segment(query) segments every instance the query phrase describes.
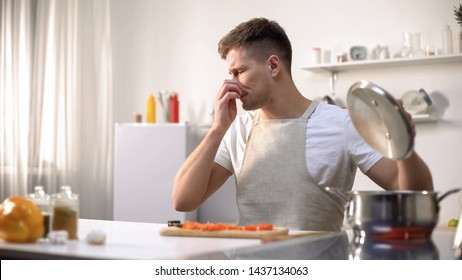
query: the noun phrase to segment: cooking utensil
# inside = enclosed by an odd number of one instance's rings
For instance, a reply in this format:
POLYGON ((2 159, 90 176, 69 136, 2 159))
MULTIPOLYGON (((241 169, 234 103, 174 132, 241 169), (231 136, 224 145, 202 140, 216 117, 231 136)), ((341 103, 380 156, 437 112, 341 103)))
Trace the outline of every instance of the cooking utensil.
POLYGON ((352 85, 347 96, 347 104, 349 113, 353 124, 360 135, 366 143, 386 157, 393 159, 405 159, 411 154, 414 144, 414 140, 412 126, 403 108, 393 97, 393 96, 378 86, 368 81, 359 81, 352 85))
POLYGON ((384 240, 364 239, 364 241, 360 242, 353 241, 350 245, 349 250, 349 258, 355 260, 438 260, 440 256, 438 249, 431 239, 419 240, 384 240))
POLYGON ((182 225, 181 221, 177 220, 169 220, 167 223, 168 227, 177 227, 181 228, 182 226, 182 225))
POLYGON ((388 240, 399 239, 428 239, 437 223, 441 200, 452 194, 460 191, 462 189, 458 188, 447 191, 438 197, 438 192, 420 191, 354 191, 349 193, 349 201, 346 207, 346 211, 347 221, 354 231, 355 235, 368 238, 388 240))
POLYGON ((335 101, 328 95, 326 95, 322 98, 322 102, 323 101, 327 103, 332 105, 336 105, 335 101))
POLYGON ((330 78, 330 94, 325 95, 321 98, 318 98, 322 101, 332 105, 337 105, 334 99, 335 93, 335 87, 338 75, 337 72, 332 72, 330 78))

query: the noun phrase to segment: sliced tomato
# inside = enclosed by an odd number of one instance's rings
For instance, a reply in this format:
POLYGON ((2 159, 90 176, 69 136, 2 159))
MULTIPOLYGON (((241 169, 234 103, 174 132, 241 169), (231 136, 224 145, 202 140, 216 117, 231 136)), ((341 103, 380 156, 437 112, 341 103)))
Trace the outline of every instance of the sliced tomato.
POLYGON ((182 226, 182 229, 189 230, 215 231, 227 230, 248 231, 264 231, 273 230, 273 225, 268 223, 264 222, 258 225, 250 224, 243 226, 233 225, 235 224, 213 223, 209 222, 205 223, 185 221, 182 226))
POLYGON ((239 227, 237 225, 233 225, 229 224, 227 225, 226 226, 226 230, 239 230, 239 227))
POLYGON ((257 230, 257 226, 253 224, 248 224, 250 225, 245 225, 244 228, 246 231, 255 231, 257 230))
POLYGON ((208 223, 202 224, 201 223, 201 228, 199 229, 206 231, 212 231, 213 229, 213 224, 209 222, 208 223))
POLYGON ((184 223, 183 222, 182 229, 195 230, 196 230, 201 228, 201 224, 197 222, 190 222, 188 221, 184 223))
POLYGON ((218 231, 223 230, 223 229, 222 225, 218 224, 210 224, 209 226, 209 230, 212 231, 218 231))
POLYGON ((258 225, 258 230, 265 231, 269 231, 273 230, 273 225, 268 223, 262 222, 262 223, 258 225))

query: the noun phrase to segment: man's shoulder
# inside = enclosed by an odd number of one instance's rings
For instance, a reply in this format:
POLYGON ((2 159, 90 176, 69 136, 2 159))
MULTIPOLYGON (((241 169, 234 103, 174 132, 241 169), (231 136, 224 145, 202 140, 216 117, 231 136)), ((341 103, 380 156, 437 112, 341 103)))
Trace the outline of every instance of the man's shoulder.
POLYGON ((236 138, 241 138, 245 141, 247 138, 252 127, 253 120, 255 116, 255 111, 246 111, 245 113, 237 115, 235 119, 229 128, 225 136, 225 141, 234 142, 236 141, 236 138))
POLYGON ((320 102, 317 106, 315 111, 313 113, 311 118, 314 120, 329 121, 335 121, 344 122, 349 119, 349 115, 348 110, 335 105, 328 104, 324 102, 320 102))
POLYGON ((246 111, 245 113, 237 115, 231 127, 238 128, 251 128, 255 115, 255 111, 246 111))

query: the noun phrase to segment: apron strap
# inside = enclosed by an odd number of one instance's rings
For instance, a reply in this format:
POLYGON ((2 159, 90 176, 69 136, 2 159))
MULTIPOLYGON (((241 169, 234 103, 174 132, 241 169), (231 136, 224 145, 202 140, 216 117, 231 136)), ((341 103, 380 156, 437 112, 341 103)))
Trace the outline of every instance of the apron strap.
MULTIPOLYGON (((300 119, 304 119, 307 120, 315 110, 320 101, 317 100, 312 100, 310 104, 307 108, 303 114, 300 118, 300 119)), ((253 123, 254 125, 261 121, 262 120, 261 113, 261 109, 259 109, 255 111, 255 114, 253 119, 253 123)))
POLYGON ((301 118, 304 119, 308 119, 315 110, 320 101, 317 100, 312 100, 306 111, 304 113, 301 118))

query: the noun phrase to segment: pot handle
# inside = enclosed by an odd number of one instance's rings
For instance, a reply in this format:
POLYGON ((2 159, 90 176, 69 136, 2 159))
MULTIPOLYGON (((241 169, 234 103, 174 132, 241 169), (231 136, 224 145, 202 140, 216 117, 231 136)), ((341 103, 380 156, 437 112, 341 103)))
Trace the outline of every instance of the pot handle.
POLYGON ((458 192, 461 191, 461 188, 457 188, 450 190, 444 193, 438 198, 437 199, 437 203, 439 204, 441 200, 442 200, 448 196, 450 195, 458 192))

